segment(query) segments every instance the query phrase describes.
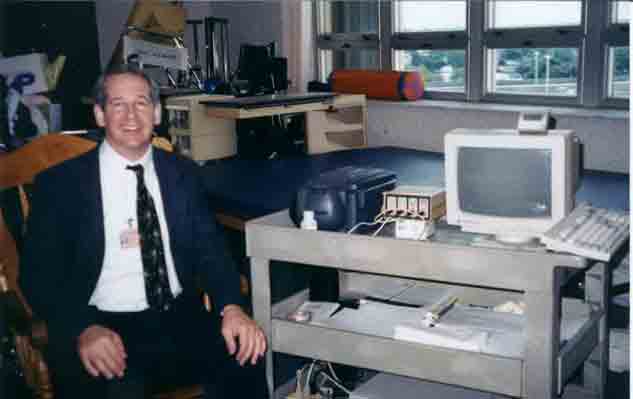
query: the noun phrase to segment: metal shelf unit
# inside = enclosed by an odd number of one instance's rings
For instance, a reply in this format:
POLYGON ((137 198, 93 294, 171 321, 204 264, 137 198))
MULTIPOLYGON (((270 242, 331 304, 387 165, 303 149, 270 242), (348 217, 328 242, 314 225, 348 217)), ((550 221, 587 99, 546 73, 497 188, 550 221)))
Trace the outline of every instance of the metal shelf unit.
POLYGON ((440 229, 432 241, 414 241, 333 232, 300 230, 296 228, 285 210, 248 222, 246 226, 247 255, 251 258, 252 296, 255 318, 267 335, 270 349, 266 357, 269 388, 273 389, 272 351, 314 358, 512 396, 532 399, 553 398, 561 394, 568 379, 579 367, 584 367, 582 391, 599 398, 604 397, 608 359, 608 336, 606 323, 607 295, 610 280, 609 265, 594 262, 578 256, 541 251, 492 248, 472 245, 468 238, 477 235, 452 234, 450 228, 445 231, 440 229), (407 342, 349 331, 321 327, 289 321, 286 316, 301 303, 301 296, 290 297, 272 307, 270 285, 270 260, 307 264, 349 271, 371 273, 458 285, 477 292, 481 288, 503 290, 520 294, 525 302, 525 357, 512 358, 407 342), (600 289, 588 290, 594 296, 585 299, 591 307, 591 315, 575 336, 561 346, 561 286, 569 276, 585 270, 587 284, 597 284, 600 289))

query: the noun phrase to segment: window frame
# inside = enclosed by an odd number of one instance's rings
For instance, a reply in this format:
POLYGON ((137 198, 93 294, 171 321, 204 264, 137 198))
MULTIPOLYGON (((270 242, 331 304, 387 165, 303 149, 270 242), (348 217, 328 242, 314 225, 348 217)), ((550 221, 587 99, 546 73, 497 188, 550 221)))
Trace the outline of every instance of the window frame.
POLYGON ((610 23, 612 7, 618 6, 616 0, 581 0, 581 25, 568 26, 494 29, 488 28, 487 12, 492 0, 466 0, 466 27, 465 31, 395 32, 395 8, 400 0, 376 0, 378 23, 377 32, 343 33, 319 33, 323 0, 316 0, 315 5, 315 34, 317 71, 323 71, 320 49, 330 49, 340 51, 363 48, 377 49, 380 62, 376 69, 390 70, 394 64, 396 51, 403 50, 448 50, 463 49, 465 53, 465 93, 434 91, 426 87, 424 97, 431 99, 535 105, 570 106, 575 107, 628 109, 630 99, 609 97, 609 46, 629 46, 629 23, 610 23), (562 48, 576 48, 578 52, 577 81, 576 96, 553 96, 498 93, 489 93, 490 67, 489 50, 507 48, 562 48))
MULTIPOLYGON (((606 26, 603 33, 604 39, 601 43, 603 53, 602 68, 604 78, 602 82, 600 104, 613 108, 629 108, 629 98, 617 98, 608 96, 609 90, 609 78, 611 74, 609 67, 610 61, 608 55, 609 47, 630 47, 629 37, 630 23, 611 23, 612 7, 617 7, 618 0, 611 0, 605 11, 606 26)), ((630 81, 630 69, 629 71, 629 83, 630 81)), ((628 8, 632 8, 631 3, 628 8)))
POLYGON ((442 100, 452 100, 463 101, 468 100, 469 86, 470 62, 469 33, 469 18, 470 8, 467 0, 465 0, 466 13, 465 30, 455 30, 424 32, 395 32, 395 26, 396 22, 394 9, 401 0, 394 0, 391 4, 393 17, 390 19, 391 29, 389 33, 391 41, 390 45, 391 49, 392 66, 395 59, 395 51, 400 50, 464 50, 465 64, 465 83, 464 92, 450 92, 429 90, 429 88, 425 86, 424 98, 442 100))
MULTIPOLYGON (((320 50, 343 51, 349 51, 357 49, 374 49, 378 51, 379 58, 381 61, 376 70, 384 69, 382 61, 383 59, 382 52, 380 48, 381 36, 380 28, 381 22, 381 16, 380 12, 383 7, 380 7, 378 11, 378 32, 320 32, 322 25, 327 24, 327 20, 330 16, 326 9, 328 0, 318 0, 314 2, 313 23, 316 28, 315 49, 316 70, 318 72, 320 80, 327 80, 330 76, 323 76, 327 68, 323 63, 327 58, 330 63, 333 55, 326 55, 320 50)), ((378 6, 382 0, 374 0, 378 6)))

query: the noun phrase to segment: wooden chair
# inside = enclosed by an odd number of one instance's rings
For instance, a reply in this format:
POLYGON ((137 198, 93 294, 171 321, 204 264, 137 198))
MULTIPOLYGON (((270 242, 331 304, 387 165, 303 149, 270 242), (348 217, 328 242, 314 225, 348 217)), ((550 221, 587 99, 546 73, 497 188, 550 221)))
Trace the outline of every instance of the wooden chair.
MULTIPOLYGON (((23 230, 19 218, 23 222, 28 216, 28 197, 24 189, 26 185, 32 183, 35 176, 40 172, 65 160, 72 158, 88 151, 96 146, 97 142, 73 135, 51 134, 38 138, 21 148, 10 153, 0 155, 0 199, 5 199, 4 204, 0 201, 0 258, 0 301, 4 301, 7 310, 9 327, 14 335, 17 355, 27 383, 36 399, 54 399, 54 387, 51 381, 47 364, 42 354, 47 342, 46 324, 35 316, 22 294, 18 285, 19 261, 19 244, 23 230), (5 213, 7 199, 12 193, 20 204, 16 207, 21 216, 12 218, 13 225, 18 218, 18 226, 11 226, 5 213)), ((154 393, 153 399, 188 399, 202 396, 202 386, 195 385, 183 387, 171 388, 154 393)), ((171 144, 164 138, 155 138, 154 145, 171 151, 171 144)))

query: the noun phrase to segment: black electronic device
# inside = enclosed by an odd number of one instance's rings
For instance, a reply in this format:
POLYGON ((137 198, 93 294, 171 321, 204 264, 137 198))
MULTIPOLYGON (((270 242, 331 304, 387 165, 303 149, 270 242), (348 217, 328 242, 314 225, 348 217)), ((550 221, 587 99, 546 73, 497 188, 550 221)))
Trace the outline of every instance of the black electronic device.
POLYGON ((288 84, 287 59, 284 57, 273 57, 271 60, 271 71, 273 82, 273 88, 275 92, 286 91, 288 88, 288 84))
POLYGON ((237 76, 238 79, 248 81, 249 85, 248 95, 269 94, 273 92, 273 80, 271 70, 272 57, 274 56, 274 43, 265 46, 248 44, 242 44, 240 48, 237 76))
POLYGON ((228 26, 229 22, 227 18, 206 17, 204 20, 204 26, 206 57, 206 67, 207 91, 216 94, 230 94, 230 79, 231 81, 228 33, 228 26))
POLYGON ((248 90, 243 94, 241 92, 233 94, 239 95, 251 95, 271 94, 286 90, 288 86, 287 73, 287 59, 283 57, 275 57, 275 42, 272 42, 267 45, 241 44, 236 79, 248 82, 248 90))
POLYGON ((290 208, 290 217, 299 226, 305 210, 313 210, 319 230, 346 231, 350 229, 360 222, 371 222, 380 211, 383 192, 395 188, 397 181, 396 173, 381 169, 348 166, 326 172, 309 181, 299 189, 290 208))

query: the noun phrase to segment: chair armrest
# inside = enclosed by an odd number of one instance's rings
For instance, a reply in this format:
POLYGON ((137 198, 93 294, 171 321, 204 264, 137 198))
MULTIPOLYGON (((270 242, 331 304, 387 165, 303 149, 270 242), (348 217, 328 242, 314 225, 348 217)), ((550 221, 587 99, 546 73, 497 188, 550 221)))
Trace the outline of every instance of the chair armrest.
POLYGON ((18 297, 14 291, 0 292, 0 302, 5 310, 7 326, 17 335, 29 337, 33 346, 41 351, 46 346, 48 339, 47 329, 45 322, 39 319, 32 317, 30 312, 18 297))
POLYGON ((33 346, 42 351, 44 350, 48 343, 48 336, 46 323, 42 319, 33 318, 31 322, 30 334, 33 346))

